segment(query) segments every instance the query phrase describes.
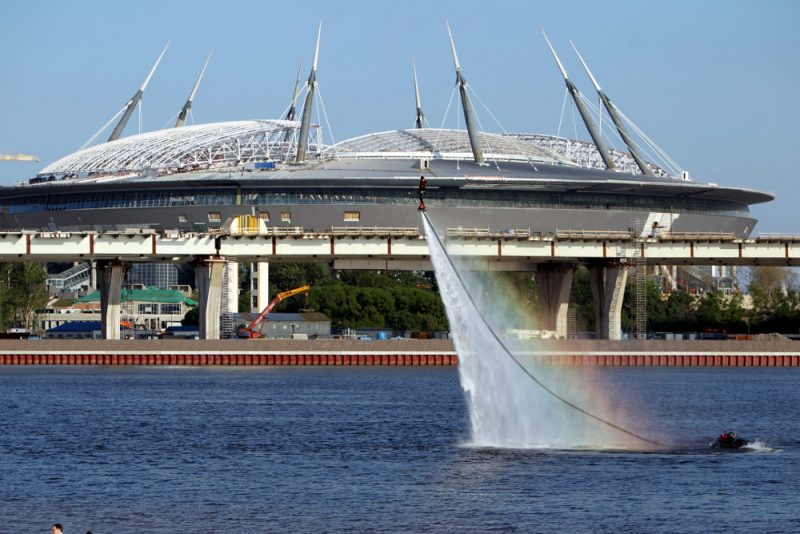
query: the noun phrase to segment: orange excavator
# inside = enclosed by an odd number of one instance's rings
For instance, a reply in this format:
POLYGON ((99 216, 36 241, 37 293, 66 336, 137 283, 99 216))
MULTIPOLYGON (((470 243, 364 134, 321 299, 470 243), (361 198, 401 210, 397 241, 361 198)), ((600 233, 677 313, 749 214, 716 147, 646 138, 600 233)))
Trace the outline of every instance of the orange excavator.
POLYGON ((275 296, 266 308, 247 326, 240 330, 239 337, 250 338, 257 338, 261 337, 259 332, 262 321, 265 321, 268 315, 278 303, 295 295, 309 291, 311 287, 307 285, 279 293, 275 296))

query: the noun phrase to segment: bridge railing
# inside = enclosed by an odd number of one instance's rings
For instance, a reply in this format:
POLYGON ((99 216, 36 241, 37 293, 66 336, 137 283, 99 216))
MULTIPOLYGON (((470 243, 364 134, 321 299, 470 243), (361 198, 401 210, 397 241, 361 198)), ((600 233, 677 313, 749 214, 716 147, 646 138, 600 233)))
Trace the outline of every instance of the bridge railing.
POLYGON ((417 237, 421 235, 418 227, 344 227, 332 226, 329 233, 334 236, 365 236, 369 237, 378 236, 405 237, 417 237))
POLYGON ((731 242, 740 239, 737 235, 731 232, 663 232, 657 231, 656 235, 654 236, 662 241, 710 241, 731 242))
POLYGON ((635 235, 632 231, 600 230, 584 230, 556 230, 555 237, 560 240, 584 240, 601 241, 605 240, 618 241, 628 241, 633 239, 635 235))
POLYGON ((763 242, 767 243, 782 242, 800 242, 800 235, 796 234, 776 233, 766 233, 758 235, 755 239, 756 242, 763 242))

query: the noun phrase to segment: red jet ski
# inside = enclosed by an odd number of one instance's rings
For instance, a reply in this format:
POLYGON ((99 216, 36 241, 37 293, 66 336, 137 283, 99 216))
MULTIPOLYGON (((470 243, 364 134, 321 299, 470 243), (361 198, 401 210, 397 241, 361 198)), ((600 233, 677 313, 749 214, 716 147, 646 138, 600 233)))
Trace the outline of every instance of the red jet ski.
POLYGON ((712 448, 719 449, 737 449, 748 444, 748 441, 742 438, 738 438, 734 432, 728 431, 720 435, 712 444, 712 448))

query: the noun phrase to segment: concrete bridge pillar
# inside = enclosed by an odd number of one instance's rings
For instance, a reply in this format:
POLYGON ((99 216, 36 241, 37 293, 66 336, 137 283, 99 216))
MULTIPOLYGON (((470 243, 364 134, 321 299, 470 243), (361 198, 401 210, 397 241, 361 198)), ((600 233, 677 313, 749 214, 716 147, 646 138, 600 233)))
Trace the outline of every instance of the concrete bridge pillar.
POLYGON ((559 338, 567 338, 567 317, 568 307, 575 267, 571 265, 557 264, 539 264, 535 273, 535 277, 542 308, 542 314, 541 329, 555 331, 559 338))
POLYGON ((227 261, 219 258, 207 258, 199 261, 195 266, 195 280, 196 288, 199 293, 199 335, 201 339, 220 339, 220 323, 223 277, 227 261))
POLYGON ((222 312, 239 313, 239 263, 234 261, 226 263, 224 270, 223 293, 222 312))
POLYGON ((269 262, 258 262, 252 264, 251 275, 251 312, 259 313, 269 305, 269 262))
POLYGON ((597 339, 605 339, 616 340, 621 339, 621 315, 624 293, 629 267, 625 265, 615 264, 593 264, 589 266, 591 287, 595 306, 596 328, 597 339))
POLYGON ((97 288, 97 260, 90 260, 90 274, 89 289, 96 290, 97 288))
POLYGON ((121 302, 120 304, 122 284, 128 265, 117 262, 98 262, 100 277, 101 321, 101 332, 104 339, 119 340, 120 336, 121 302))

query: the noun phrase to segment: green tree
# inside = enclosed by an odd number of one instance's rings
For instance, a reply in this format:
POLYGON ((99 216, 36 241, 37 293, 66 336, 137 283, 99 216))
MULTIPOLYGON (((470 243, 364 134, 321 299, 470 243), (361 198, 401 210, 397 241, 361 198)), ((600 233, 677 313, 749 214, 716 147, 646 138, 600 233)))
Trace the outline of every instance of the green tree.
POLYGON ((747 332, 748 328, 747 317, 747 312, 743 305, 744 298, 742 294, 737 292, 728 298, 724 307, 722 316, 724 326, 727 332, 732 333, 742 333, 747 332))
MULTIPOLYGON (((269 293, 272 298, 278 293, 306 285, 314 286, 327 283, 333 279, 328 264, 313 263, 271 263, 269 269, 269 293)), ((284 312, 295 312, 307 307, 307 296, 301 295, 285 300, 277 305, 273 311, 284 312)))
POLYGON ((697 308, 698 329, 702 330, 711 329, 719 329, 723 327, 724 320, 723 317, 723 310, 725 306, 725 300, 723 295, 717 291, 713 291, 704 294, 698 299, 697 308))
POLYGON ((181 321, 182 326, 190 326, 199 325, 199 306, 195 306, 188 309, 184 317, 181 321))
POLYGON ((579 332, 595 332, 595 308, 591 288, 589 270, 583 265, 577 267, 574 274, 571 295, 571 305, 575 307, 576 329, 579 332))
POLYGON ((46 284, 47 274, 42 264, 34 263, 21 263, 0 263, 0 327, 4 330, 11 326, 20 325, 30 331, 34 327, 35 309, 45 306, 47 302, 47 295, 46 284))
POLYGON ((683 289, 678 289, 671 292, 666 301, 663 330, 678 332, 697 331, 696 323, 697 319, 695 310, 693 304, 693 296, 687 291, 683 289))

